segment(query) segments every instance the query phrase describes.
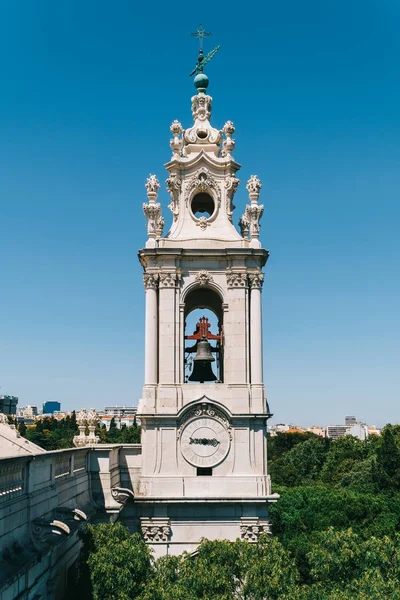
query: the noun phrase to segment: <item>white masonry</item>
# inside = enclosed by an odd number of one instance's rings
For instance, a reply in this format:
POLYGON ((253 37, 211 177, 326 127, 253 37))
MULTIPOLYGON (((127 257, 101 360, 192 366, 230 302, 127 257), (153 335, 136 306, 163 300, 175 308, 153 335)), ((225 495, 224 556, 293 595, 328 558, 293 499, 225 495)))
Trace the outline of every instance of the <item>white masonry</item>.
POLYGON ((267 472, 266 430, 269 413, 263 381, 261 294, 264 276, 262 270, 268 258, 268 251, 260 247, 259 234, 263 206, 259 204, 261 184, 257 176, 251 176, 246 187, 250 199, 239 222, 240 234, 233 222, 234 196, 239 184, 236 174, 240 167, 233 157, 235 127, 229 120, 220 131, 210 124, 212 98, 201 90, 192 99, 193 126, 185 131, 177 120, 172 123, 171 159, 165 166, 168 172, 167 187, 173 219, 169 232, 163 237, 164 221, 158 197, 160 183, 152 174, 146 184, 148 202, 142 206, 148 222, 146 247, 138 253, 144 272, 144 284, 146 297, 145 382, 137 414, 142 424, 142 468, 134 504, 144 538, 155 548, 157 555, 195 550, 201 538, 256 541, 261 532, 269 531, 268 503, 276 501, 267 472), (210 331, 221 339, 210 344, 215 350, 213 364, 218 364, 218 378, 212 382, 188 382, 187 347, 194 344, 184 337, 194 332, 184 328, 188 315, 197 308, 211 311, 217 318, 220 327, 210 331))

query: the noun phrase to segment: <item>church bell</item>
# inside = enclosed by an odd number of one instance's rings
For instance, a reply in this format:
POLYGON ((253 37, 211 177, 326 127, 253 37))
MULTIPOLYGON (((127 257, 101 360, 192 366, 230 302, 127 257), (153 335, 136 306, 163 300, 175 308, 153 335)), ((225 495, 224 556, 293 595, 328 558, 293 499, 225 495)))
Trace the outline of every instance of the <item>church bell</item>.
POLYGON ((202 383, 206 381, 216 381, 217 379, 211 368, 211 362, 216 361, 212 355, 209 342, 203 337, 197 344, 197 351, 195 356, 193 359, 194 364, 193 371, 188 380, 202 383))

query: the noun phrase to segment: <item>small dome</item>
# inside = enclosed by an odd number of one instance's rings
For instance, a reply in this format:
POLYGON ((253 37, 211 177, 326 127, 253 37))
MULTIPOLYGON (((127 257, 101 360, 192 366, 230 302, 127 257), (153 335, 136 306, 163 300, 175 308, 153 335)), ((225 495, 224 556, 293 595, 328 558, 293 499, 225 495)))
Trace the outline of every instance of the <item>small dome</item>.
POLYGON ((198 91, 199 92, 204 92, 207 88, 209 84, 209 80, 206 74, 202 73, 198 73, 195 77, 194 80, 194 84, 198 91))

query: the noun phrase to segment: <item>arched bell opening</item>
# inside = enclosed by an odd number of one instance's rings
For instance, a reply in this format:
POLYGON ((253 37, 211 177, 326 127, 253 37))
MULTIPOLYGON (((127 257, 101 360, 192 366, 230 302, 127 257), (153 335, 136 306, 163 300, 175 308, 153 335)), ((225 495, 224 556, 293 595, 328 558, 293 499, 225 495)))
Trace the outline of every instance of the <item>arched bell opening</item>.
POLYGON ((218 293, 208 288, 202 287, 191 291, 185 300, 185 304, 184 365, 184 383, 219 383, 223 381, 223 319, 222 300, 218 293))

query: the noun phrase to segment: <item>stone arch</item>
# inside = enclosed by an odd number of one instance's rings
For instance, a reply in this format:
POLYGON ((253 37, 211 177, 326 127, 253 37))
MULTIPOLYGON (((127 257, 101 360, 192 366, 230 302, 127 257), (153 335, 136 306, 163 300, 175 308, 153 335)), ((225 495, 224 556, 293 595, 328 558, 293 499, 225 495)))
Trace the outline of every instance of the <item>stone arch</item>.
POLYGON ((223 382, 223 330, 224 308, 223 296, 219 287, 215 285, 210 275, 205 271, 199 271, 196 276, 197 281, 191 284, 183 291, 182 296, 184 323, 184 337, 182 341, 184 345, 184 383, 202 382, 201 376, 197 379, 195 377, 206 373, 205 381, 223 382), (196 362, 196 355, 199 342, 206 339, 213 358, 211 364, 208 360, 199 371, 198 369, 200 363, 196 362))

